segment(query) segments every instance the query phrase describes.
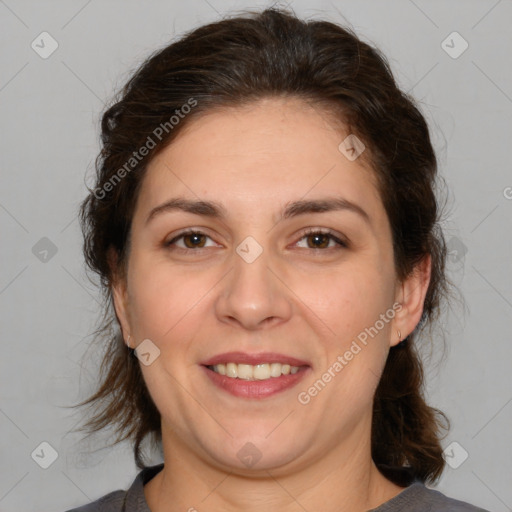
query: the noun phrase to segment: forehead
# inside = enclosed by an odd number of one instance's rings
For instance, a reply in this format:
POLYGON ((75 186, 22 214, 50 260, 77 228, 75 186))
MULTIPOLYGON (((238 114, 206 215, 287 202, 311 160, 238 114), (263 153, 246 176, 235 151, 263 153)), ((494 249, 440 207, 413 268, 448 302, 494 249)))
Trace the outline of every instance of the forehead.
POLYGON ((324 111, 298 99, 273 99, 269 98, 247 105, 216 110, 192 120, 170 145, 160 152, 149 165, 139 199, 145 203, 157 203, 163 201, 171 194, 219 200, 241 207, 278 207, 288 200, 337 194, 359 204, 367 210, 378 209, 380 201, 374 173, 361 157, 351 162, 338 147, 349 134, 324 111))

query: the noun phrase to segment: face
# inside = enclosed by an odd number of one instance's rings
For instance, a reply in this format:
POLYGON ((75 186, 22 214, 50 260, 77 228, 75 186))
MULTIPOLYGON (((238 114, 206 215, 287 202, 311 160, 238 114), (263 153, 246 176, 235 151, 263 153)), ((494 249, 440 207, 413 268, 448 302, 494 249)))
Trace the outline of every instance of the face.
POLYGON ((372 401, 390 346, 397 343, 397 328, 407 337, 419 320, 427 279, 396 282, 390 226, 373 175, 360 158, 350 161, 338 147, 348 134, 330 122, 326 115, 299 100, 266 99, 244 107, 210 113, 195 120, 150 163, 139 194, 133 218, 126 276, 114 289, 115 306, 125 336, 138 346, 145 339, 148 365, 140 363, 145 382, 162 418, 162 437, 207 464, 243 473, 258 458, 258 469, 301 468, 328 454, 343 453, 369 443, 372 401))

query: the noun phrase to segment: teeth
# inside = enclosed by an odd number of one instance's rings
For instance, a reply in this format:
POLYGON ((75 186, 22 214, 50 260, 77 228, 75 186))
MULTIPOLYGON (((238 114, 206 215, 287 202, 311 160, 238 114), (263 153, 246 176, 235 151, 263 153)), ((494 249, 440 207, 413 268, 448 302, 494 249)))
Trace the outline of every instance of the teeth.
POLYGON ((287 364, 275 363, 267 363, 255 365, 241 364, 231 363, 219 364, 208 367, 217 373, 233 378, 237 378, 245 380, 266 380, 266 379, 279 377, 282 375, 294 374, 299 371, 299 367, 287 364))

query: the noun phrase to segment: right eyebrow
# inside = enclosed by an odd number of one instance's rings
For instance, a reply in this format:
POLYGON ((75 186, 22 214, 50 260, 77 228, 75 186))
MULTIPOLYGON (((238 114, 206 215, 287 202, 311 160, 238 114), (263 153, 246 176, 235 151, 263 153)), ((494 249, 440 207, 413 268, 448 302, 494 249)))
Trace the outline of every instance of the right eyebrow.
POLYGON ((176 197, 178 198, 173 198, 152 209, 146 219, 146 224, 158 215, 167 212, 175 210, 181 210, 190 213, 209 217, 222 219, 226 217, 226 210, 221 204, 211 201, 197 200, 192 200, 176 197))

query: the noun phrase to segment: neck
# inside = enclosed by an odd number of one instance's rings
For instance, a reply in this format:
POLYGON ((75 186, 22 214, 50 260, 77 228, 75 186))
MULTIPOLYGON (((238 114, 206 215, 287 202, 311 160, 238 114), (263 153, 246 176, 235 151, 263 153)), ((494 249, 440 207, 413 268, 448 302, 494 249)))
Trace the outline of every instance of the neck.
POLYGON ((404 489, 387 480, 378 470, 371 458, 371 448, 369 432, 364 432, 359 439, 347 439, 346 444, 330 449, 315 459, 296 464, 294 470, 283 467, 261 470, 250 476, 234 471, 223 471, 199 458, 176 439, 163 435, 165 467, 143 488, 151 512, 197 511, 202 510, 233 512, 261 512, 262 506, 266 512, 303 512, 307 510, 322 510, 326 512, 363 512, 377 507, 398 494, 404 489))

